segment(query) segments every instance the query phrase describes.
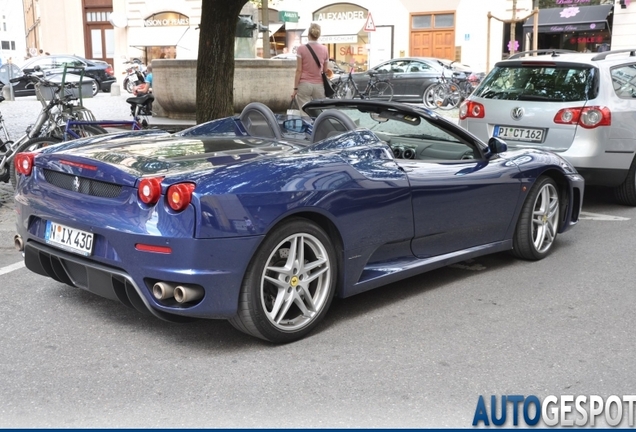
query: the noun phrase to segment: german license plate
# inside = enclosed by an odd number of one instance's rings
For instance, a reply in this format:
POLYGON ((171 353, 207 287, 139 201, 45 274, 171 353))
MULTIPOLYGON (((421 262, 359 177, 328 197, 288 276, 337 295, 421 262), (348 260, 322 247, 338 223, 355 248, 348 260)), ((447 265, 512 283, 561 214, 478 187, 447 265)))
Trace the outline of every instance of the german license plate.
POLYGON ((543 142, 545 131, 544 129, 530 128, 523 128, 503 126, 496 125, 494 129, 494 134, 493 136, 516 141, 535 142, 543 142))
POLYGON ((49 244, 56 246, 68 251, 85 256, 89 256, 92 254, 93 240, 93 234, 50 221, 47 221, 45 236, 45 241, 49 244))

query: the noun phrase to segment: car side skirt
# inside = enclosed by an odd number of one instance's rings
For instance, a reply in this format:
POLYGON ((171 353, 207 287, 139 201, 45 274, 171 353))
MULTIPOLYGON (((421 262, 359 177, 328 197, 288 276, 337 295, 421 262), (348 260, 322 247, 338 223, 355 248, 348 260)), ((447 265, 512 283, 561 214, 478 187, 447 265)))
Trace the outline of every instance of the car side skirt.
POLYGON ((476 257, 493 253, 511 250, 513 246, 512 239, 502 241, 474 247, 467 249, 429 258, 421 259, 414 257, 407 257, 390 262, 376 263, 372 265, 366 266, 361 275, 359 282, 349 287, 345 287, 342 293, 342 297, 347 297, 426 272, 452 264, 476 257))

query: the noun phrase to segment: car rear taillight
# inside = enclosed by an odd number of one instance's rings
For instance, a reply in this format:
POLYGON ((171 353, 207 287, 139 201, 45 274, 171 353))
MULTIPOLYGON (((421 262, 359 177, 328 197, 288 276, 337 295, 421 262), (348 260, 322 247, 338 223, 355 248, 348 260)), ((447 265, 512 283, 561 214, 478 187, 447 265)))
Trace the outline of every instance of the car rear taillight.
POLYGON ((108 75, 114 75, 114 71, 111 65, 109 64, 107 68, 105 69, 105 73, 108 75))
POLYGON ((195 188, 195 183, 179 183, 169 187, 167 193, 167 200, 168 204, 172 209, 176 211, 180 211, 186 208, 190 204, 192 196, 192 193, 195 188))
POLYGON ((21 152, 23 153, 17 153, 14 159, 15 167, 18 173, 22 174, 26 176, 30 176, 31 175, 34 163, 35 153, 21 152))
POLYGON ((161 195, 161 181, 164 179, 161 177, 153 177, 151 178, 145 178, 140 181, 138 191, 138 195, 140 200, 146 204, 152 205, 157 203, 161 195))
POLYGON ((611 112, 609 108, 597 106, 591 106, 589 107, 579 107, 565 108, 558 111, 554 118, 554 122, 558 124, 566 124, 579 125, 585 128, 591 129, 600 126, 611 126, 611 112))
POLYGON ((460 119, 463 120, 467 118, 485 118, 485 110, 483 105, 479 103, 470 100, 466 100, 462 102, 460 107, 459 114, 460 119))

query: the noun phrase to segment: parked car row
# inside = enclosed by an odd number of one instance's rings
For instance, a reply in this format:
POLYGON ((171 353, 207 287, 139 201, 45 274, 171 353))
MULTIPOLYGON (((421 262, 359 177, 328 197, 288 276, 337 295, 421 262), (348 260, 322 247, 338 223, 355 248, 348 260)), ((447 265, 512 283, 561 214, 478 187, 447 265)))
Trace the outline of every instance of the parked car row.
POLYGON ((438 83, 443 76, 449 77, 453 76, 463 80, 468 80, 477 84, 483 74, 473 73, 469 67, 449 60, 427 57, 406 57, 386 61, 364 72, 353 72, 351 75, 358 88, 364 89, 372 74, 381 79, 388 79, 393 87, 393 93, 392 100, 403 102, 423 103, 426 90, 432 85, 438 83))
MULTIPOLYGON (((92 80, 92 96, 96 95, 100 90, 104 92, 110 92, 111 85, 117 81, 112 66, 105 61, 97 60, 88 60, 79 56, 69 55, 43 55, 31 58, 27 61, 19 68, 14 65, 11 74, 13 78, 27 74, 33 73, 36 69, 48 74, 63 72, 65 67, 69 73, 72 73, 77 75, 83 72, 84 80, 92 80)), ((35 90, 32 83, 25 81, 13 84, 13 92, 16 97, 35 95, 35 90)), ((7 78, 2 80, 2 85, 9 85, 9 70, 0 74, 0 78, 7 78)))

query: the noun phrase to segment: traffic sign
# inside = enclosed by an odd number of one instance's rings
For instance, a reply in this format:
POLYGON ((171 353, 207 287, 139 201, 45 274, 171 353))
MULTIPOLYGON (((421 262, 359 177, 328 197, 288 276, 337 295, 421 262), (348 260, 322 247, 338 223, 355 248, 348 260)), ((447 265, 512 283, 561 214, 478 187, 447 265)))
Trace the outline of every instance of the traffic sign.
POLYGON ((366 23, 364 27, 364 31, 367 32, 376 31, 376 28, 371 14, 369 11, 366 23))

